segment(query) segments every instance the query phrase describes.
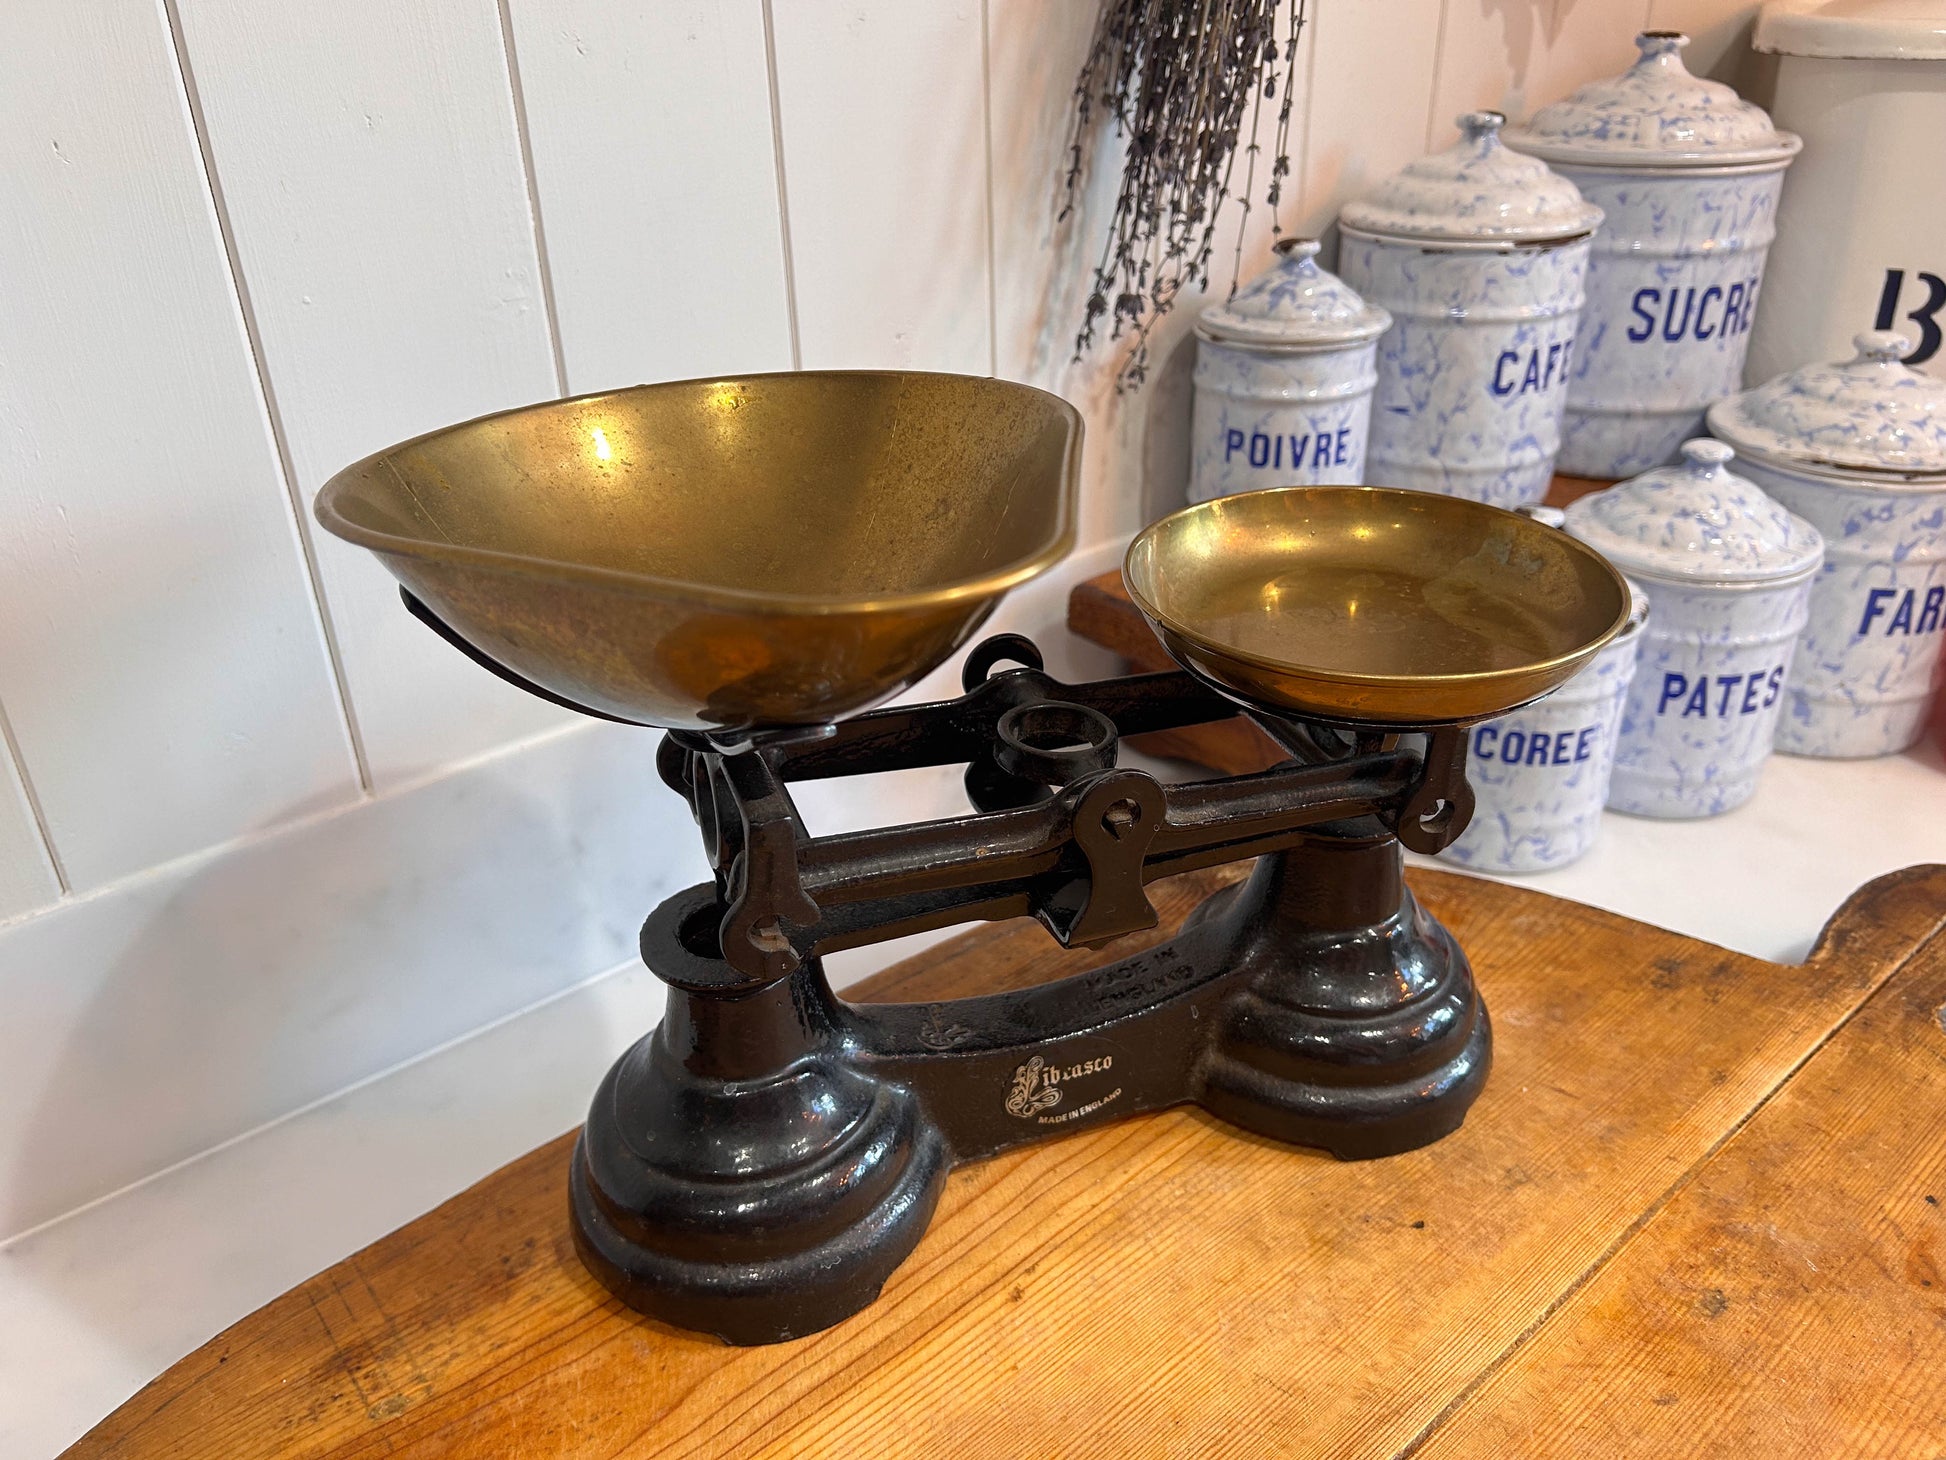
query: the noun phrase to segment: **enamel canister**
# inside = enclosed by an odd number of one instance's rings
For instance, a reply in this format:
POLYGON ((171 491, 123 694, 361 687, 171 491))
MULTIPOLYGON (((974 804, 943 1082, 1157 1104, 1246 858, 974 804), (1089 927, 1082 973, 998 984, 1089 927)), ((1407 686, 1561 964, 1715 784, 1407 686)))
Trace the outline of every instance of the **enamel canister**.
POLYGON ((1189 500, 1195 503, 1247 489, 1291 485, 1360 484, 1363 480, 1378 339, 1392 324, 1386 311, 1363 300, 1341 280, 1318 267, 1316 239, 1285 239, 1276 244, 1274 264, 1224 306, 1204 311, 1198 322, 1189 500))
POLYGON ((1607 803, 1614 810, 1667 818, 1705 817, 1730 811, 1753 795, 1783 704, 1783 688, 1825 545, 1816 529, 1727 468, 1735 453, 1721 442, 1700 438, 1683 444, 1681 464, 1657 469, 1581 499, 1567 509, 1567 530, 1599 551, 1647 592, 1651 607, 1623 711, 1607 803))
POLYGON ((1391 313, 1395 324, 1379 343, 1367 476, 1369 483, 1434 491, 1508 507, 1539 502, 1551 478, 1581 312, 1590 238, 1602 213, 1543 163, 1504 148, 1498 135, 1505 118, 1496 112, 1476 112, 1458 118, 1462 136, 1455 146, 1414 163, 1342 212, 1339 271, 1356 290, 1391 313))
POLYGON ((1715 406, 1708 414, 1712 432, 1736 447, 1743 468, 1767 493, 1819 528, 1828 544, 1823 569, 1813 582, 1807 626, 1788 676, 1776 747, 1792 753, 1825 757, 1866 757, 1900 752, 1921 738, 1939 686, 1946 640, 1946 382, 1901 364, 1913 342, 1899 333, 1860 334, 1851 361, 1804 367, 1715 406))
POLYGON ((1701 433, 1705 407, 1740 388, 1784 177, 1801 144, 1797 137, 1777 130, 1766 113, 1722 84, 1692 76, 1679 57, 1689 38, 1673 31, 1638 35, 1639 60, 1621 75, 1591 83, 1507 132, 1508 145, 1545 160, 1605 212, 1590 258, 1580 346, 1569 385, 1557 468, 1569 474, 1613 480, 1673 461, 1682 442, 1701 433))
POLYGON ((1774 69, 1773 112, 1779 122, 1804 136, 1805 149, 1782 203, 1765 305, 1752 336, 1747 379, 1758 383, 1806 363, 1839 358, 1857 331, 1897 329, 1913 342, 1905 363, 1946 380, 1946 133, 1946 0, 1771 0, 1758 16, 1751 44, 1774 69))
POLYGON ((1631 583, 1632 610, 1624 630, 1572 679, 1533 705, 1472 729, 1467 775, 1477 797, 1473 817, 1460 838, 1440 855, 1461 865, 1494 872, 1529 873, 1565 866, 1586 854, 1595 843, 1608 790, 1619 727, 1649 611, 1647 595, 1631 583))

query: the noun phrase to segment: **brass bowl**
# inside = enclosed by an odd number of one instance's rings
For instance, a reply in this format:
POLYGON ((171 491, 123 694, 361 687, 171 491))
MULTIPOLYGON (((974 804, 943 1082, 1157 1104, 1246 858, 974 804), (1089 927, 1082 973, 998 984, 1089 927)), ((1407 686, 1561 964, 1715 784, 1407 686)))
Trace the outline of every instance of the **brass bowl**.
POLYGON ((1344 723, 1423 727, 1488 719, 1536 699, 1569 678, 1624 626, 1630 608, 1627 585, 1605 558, 1563 532, 1517 514, 1459 498, 1388 488, 1296 487, 1242 493, 1199 504, 1150 525, 1132 542, 1123 571, 1131 596, 1175 660, 1228 695, 1274 712, 1344 723))
POLYGON ((611 715, 672 728, 722 730, 821 723, 873 705, 911 685, 961 646, 1008 590, 1048 569, 1072 548, 1081 427, 1077 412, 1057 396, 1000 380, 909 372, 801 372, 642 386, 494 414, 395 446, 340 471, 317 495, 316 517, 328 531, 375 552, 398 579, 485 656, 559 696, 611 715))

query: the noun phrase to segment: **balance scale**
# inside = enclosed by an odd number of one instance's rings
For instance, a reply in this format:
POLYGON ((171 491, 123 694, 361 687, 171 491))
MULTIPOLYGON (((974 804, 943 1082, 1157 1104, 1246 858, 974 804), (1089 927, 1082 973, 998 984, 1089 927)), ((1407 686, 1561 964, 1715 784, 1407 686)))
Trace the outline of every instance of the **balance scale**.
POLYGON ((1488 1075, 1490 1026, 1463 952, 1404 886, 1401 847, 1436 853, 1467 825, 1466 727, 1534 700, 1570 677, 1625 624, 1627 587, 1602 557, 1551 527, 1471 501, 1383 488, 1287 488, 1213 500, 1159 521, 1135 538, 1124 568, 1129 591, 1180 669, 1077 684, 1051 677, 1030 640, 1000 634, 967 655, 958 699, 874 710, 958 651, 1009 589, 1048 569, 1072 547, 1081 421, 1057 396, 995 380, 920 373, 803 372, 648 386, 501 413, 412 440, 345 469, 319 493, 318 520, 385 561, 412 612, 484 667, 540 697, 599 718, 664 728, 657 767, 698 824, 715 877, 656 907, 640 935, 644 962, 671 989, 664 1019, 603 1077, 572 1161, 570 1221, 582 1260, 626 1304, 670 1323, 751 1345, 824 1329, 868 1305, 923 1233, 953 1165, 1186 1101, 1259 1135, 1360 1160, 1419 1147, 1457 1129, 1488 1075), (1147 884, 1178 873, 1254 857, 1254 872, 1198 909, 1175 938, 1071 979, 931 1005, 847 1005, 828 985, 823 954, 963 922, 1032 916, 1063 946, 1097 947, 1158 925, 1147 884), (969 814, 932 822, 813 837, 791 798, 792 782, 963 763, 969 814), (1116 762, 1120 737, 1242 716, 1262 726, 1290 759, 1258 774, 1171 785, 1116 762))

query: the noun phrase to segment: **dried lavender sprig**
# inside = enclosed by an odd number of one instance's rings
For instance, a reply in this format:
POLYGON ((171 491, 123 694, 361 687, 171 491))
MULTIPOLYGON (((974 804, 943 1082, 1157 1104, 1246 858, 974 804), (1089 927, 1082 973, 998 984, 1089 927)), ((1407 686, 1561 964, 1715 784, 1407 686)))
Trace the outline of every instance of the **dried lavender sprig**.
MULTIPOLYGON (((1304 20, 1304 0, 1295 0, 1282 46, 1275 32, 1277 0, 1103 0, 1090 52, 1078 79, 1063 218, 1074 210, 1085 172, 1085 148, 1103 114, 1129 142, 1115 207, 1076 340, 1077 359, 1096 342, 1096 322, 1107 316, 1111 341, 1130 330, 1136 342, 1117 375, 1118 390, 1137 384, 1147 373, 1149 331, 1185 286, 1208 281, 1216 228, 1230 189, 1238 141, 1246 116, 1251 126, 1240 205, 1246 220, 1255 190, 1258 128, 1265 100, 1278 100, 1276 139, 1267 197, 1277 231, 1277 209, 1289 169, 1288 143, 1297 42, 1304 20), (1276 69, 1282 51, 1282 97, 1276 69)), ((1231 292, 1242 264, 1240 231, 1231 292)))

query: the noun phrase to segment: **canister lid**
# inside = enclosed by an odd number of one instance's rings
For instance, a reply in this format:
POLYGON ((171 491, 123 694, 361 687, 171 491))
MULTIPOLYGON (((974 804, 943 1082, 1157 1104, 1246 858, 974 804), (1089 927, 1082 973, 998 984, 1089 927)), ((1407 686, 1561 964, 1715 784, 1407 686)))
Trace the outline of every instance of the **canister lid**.
POLYGON ((1823 58, 1946 60, 1946 0, 1774 0, 1762 8, 1751 43, 1757 51, 1823 58))
POLYGON ((1720 441, 1702 438, 1684 443, 1682 464, 1651 471, 1580 499, 1566 509, 1568 532, 1607 556, 1624 573, 1665 580, 1741 583, 1791 578, 1813 570, 1822 561, 1824 544, 1816 528, 1787 510, 1750 481, 1726 469, 1735 452, 1720 441))
POLYGON ((1341 227, 1371 234, 1453 242, 1506 245, 1568 240, 1591 232, 1602 221, 1602 210, 1584 199, 1573 183, 1550 170, 1542 161, 1508 150, 1498 136, 1506 119, 1501 113, 1484 111, 1465 114, 1456 120, 1462 134, 1456 145, 1414 162, 1341 212, 1341 227))
POLYGON ((1856 356, 1849 361, 1806 366, 1710 406, 1707 416, 1710 432, 1749 455, 1828 474, 1946 478, 1946 381, 1911 369, 1901 361, 1913 349, 1910 339, 1896 332, 1876 331, 1855 336, 1856 356))
POLYGON ((1679 54, 1690 38, 1677 32, 1651 31, 1636 36, 1640 57, 1625 73, 1586 84, 1567 98, 1539 110, 1525 126, 1508 128, 1507 145, 1556 163, 1668 167, 1735 166, 1787 160, 1802 147, 1799 137, 1776 129, 1768 114, 1726 85, 1693 76, 1684 65, 1679 54))
POLYGON ((1393 319, 1385 309, 1366 301, 1341 279, 1318 266, 1319 241, 1308 238, 1285 238, 1273 246, 1277 256, 1271 265, 1225 304, 1204 311, 1197 322, 1197 332, 1207 338, 1259 345, 1300 349, 1349 344, 1376 338, 1390 328, 1393 319))

